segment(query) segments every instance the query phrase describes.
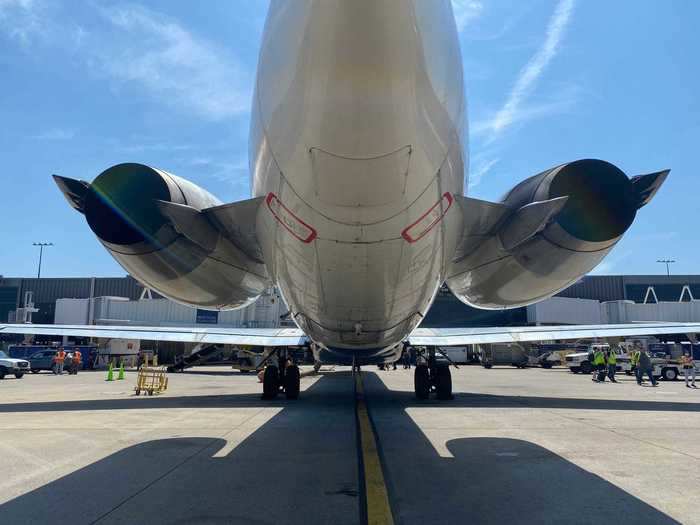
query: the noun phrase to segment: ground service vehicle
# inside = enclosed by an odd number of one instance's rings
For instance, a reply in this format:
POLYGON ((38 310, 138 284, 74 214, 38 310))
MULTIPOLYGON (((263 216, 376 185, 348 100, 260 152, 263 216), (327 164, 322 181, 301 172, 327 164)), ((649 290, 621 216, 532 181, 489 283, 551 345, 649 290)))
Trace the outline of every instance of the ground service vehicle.
POLYGON ((493 366, 506 365, 512 366, 520 368, 525 368, 528 364, 528 354, 524 347, 516 343, 506 343, 504 344, 488 344, 480 345, 480 360, 483 367, 488 369, 493 366))
POLYGON ((629 357, 624 348, 616 345, 611 348, 609 344, 594 344, 590 346, 590 350, 586 351, 572 353, 566 356, 566 366, 574 373, 581 373, 588 374, 593 371, 593 365, 589 357, 598 350, 606 351, 610 349, 614 352, 617 358, 617 370, 627 372, 630 370, 629 357))
POLYGON ((29 362, 22 359, 11 358, 4 352, 0 350, 0 379, 4 379, 7 374, 14 374, 17 379, 20 379, 30 368, 29 362))

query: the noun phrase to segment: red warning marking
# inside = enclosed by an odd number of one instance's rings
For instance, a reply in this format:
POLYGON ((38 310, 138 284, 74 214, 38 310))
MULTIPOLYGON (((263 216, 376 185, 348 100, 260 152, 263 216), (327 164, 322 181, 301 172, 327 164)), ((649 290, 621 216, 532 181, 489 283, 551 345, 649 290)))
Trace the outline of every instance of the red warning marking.
POLYGON ((430 232, 435 225, 439 223, 453 203, 453 197, 449 192, 445 192, 442 196, 441 200, 435 204, 417 220, 402 231, 401 235, 407 242, 412 243, 416 242, 430 232))
POLYGON ((304 243, 311 243, 317 236, 317 231, 299 218, 284 205, 274 193, 270 192, 266 199, 266 204, 277 221, 288 231, 299 240, 304 243))

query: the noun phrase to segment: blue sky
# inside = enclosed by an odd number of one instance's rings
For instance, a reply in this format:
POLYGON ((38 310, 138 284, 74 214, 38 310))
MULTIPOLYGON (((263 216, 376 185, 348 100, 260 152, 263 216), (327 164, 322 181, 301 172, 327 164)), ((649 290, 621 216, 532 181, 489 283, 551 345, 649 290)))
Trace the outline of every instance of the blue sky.
MULTIPOLYGON (((249 197, 247 146, 250 99, 267 2, 262 0, 196 2, 165 0, 136 3, 102 1, 0 0, 0 147, 2 194, 0 209, 0 275, 30 276, 36 273, 37 253, 32 241, 51 241, 56 245, 45 252, 44 276, 104 276, 125 274, 94 237, 80 215, 70 210, 49 177, 53 173, 90 180, 113 163, 132 161, 158 166, 202 185, 226 202, 249 197)), ((496 201, 519 180, 562 162, 589 157, 611 160, 631 176, 671 167, 671 177, 651 205, 642 210, 628 234, 594 273, 658 273, 664 269, 654 261, 667 255, 676 259, 673 273, 698 273, 696 148, 700 138, 697 53, 700 48, 700 3, 688 1, 531 0, 527 1, 453 0, 460 33, 470 113, 471 195, 496 201)))

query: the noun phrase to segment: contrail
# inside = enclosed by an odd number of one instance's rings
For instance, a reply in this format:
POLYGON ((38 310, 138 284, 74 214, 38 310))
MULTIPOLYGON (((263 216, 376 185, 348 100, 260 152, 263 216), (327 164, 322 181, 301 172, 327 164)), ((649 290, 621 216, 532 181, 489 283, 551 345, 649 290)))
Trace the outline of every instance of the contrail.
POLYGON ((493 139, 516 120, 522 103, 550 62, 557 53, 562 36, 570 20, 574 5, 574 0, 561 0, 557 6, 549 22, 546 33, 546 37, 542 45, 521 71, 505 103, 492 120, 490 127, 493 139))

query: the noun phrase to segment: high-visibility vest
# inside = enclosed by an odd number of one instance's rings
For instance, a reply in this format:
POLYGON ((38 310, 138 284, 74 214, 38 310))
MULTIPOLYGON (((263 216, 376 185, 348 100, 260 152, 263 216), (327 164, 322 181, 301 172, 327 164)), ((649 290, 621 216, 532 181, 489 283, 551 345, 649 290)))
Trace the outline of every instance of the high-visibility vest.
POLYGON ((612 352, 610 352, 609 356, 607 361, 609 365, 615 365, 616 363, 616 355, 612 352))
POLYGON ((81 358, 82 356, 80 351, 76 350, 73 355, 73 362, 75 363, 79 363, 81 362, 81 358))
POLYGON ((56 362, 63 363, 65 359, 66 353, 62 350, 60 350, 56 355, 56 362))
POLYGON ((640 356, 640 352, 638 351, 636 351, 632 353, 631 358, 631 364, 636 365, 639 363, 640 356))
POLYGON ((605 364, 605 359, 604 355, 602 351, 597 351, 594 356, 594 364, 596 365, 600 365, 605 364))

